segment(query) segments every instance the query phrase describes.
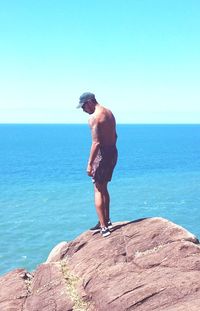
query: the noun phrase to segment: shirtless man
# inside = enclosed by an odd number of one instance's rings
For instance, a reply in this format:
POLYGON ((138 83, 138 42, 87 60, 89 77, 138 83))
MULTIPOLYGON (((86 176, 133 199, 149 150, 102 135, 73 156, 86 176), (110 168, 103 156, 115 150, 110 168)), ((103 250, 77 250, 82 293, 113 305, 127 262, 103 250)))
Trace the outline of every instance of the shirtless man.
POLYGON ((96 100, 94 94, 87 92, 80 96, 78 108, 82 108, 84 112, 85 112, 93 116, 89 120, 89 125, 91 129, 92 139, 92 143, 87 168, 87 174, 91 177, 94 184, 94 189, 95 205, 99 221, 97 225, 90 230, 101 230, 101 235, 105 237, 110 235, 110 230, 112 226, 109 215, 109 210, 110 198, 107 186, 108 182, 111 181, 113 171, 117 161, 117 153, 116 142, 117 138, 116 129, 116 124, 115 119, 111 111, 100 105, 96 100))

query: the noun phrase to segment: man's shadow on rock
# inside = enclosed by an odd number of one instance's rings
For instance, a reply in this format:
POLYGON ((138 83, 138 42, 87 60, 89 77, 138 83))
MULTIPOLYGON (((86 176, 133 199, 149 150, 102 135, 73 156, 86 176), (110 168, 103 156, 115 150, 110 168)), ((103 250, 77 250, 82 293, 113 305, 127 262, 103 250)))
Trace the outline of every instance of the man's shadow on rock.
POLYGON ((126 222, 121 224, 116 224, 118 225, 113 224, 113 228, 110 230, 113 232, 119 229, 121 229, 121 228, 134 223, 138 223, 150 218, 150 217, 148 218, 142 218, 131 221, 126 222))
MULTIPOLYGON (((150 217, 146 218, 142 218, 131 221, 128 221, 123 223, 123 222, 120 224, 113 224, 113 228, 109 231, 113 232, 117 230, 121 229, 121 228, 131 224, 141 222, 147 219, 148 219, 152 218, 150 217)), ((98 231, 96 232, 94 232, 93 235, 95 235, 99 233, 98 231)))

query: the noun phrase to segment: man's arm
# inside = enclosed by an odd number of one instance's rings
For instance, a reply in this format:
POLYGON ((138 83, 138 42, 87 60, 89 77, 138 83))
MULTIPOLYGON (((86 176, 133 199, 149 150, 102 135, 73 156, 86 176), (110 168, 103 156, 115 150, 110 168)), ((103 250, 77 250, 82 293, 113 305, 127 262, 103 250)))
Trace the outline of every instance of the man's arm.
POLYGON ((93 119, 89 121, 90 129, 91 127, 92 142, 89 159, 88 160, 87 172, 89 176, 92 176, 92 165, 97 155, 99 149, 100 143, 99 127, 98 122, 94 119, 93 119))

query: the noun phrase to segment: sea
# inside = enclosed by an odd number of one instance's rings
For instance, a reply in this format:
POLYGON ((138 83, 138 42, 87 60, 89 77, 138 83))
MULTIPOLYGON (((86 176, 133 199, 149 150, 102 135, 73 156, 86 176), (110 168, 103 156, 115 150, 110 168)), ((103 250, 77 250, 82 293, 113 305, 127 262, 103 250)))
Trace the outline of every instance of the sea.
MULTIPOLYGON (((89 228, 97 223, 97 218, 94 205, 93 185, 86 173, 86 168, 91 142, 91 134, 87 125, 59 124, 0 124, 0 271, 1 275, 15 268, 24 268, 32 272, 38 265, 46 260, 51 250, 61 241, 70 241, 89 228)), ((109 189, 111 200, 111 218, 113 222, 122 221, 129 221, 149 217, 163 217, 184 227, 199 238, 200 234, 200 125, 128 125, 118 124, 117 128, 118 138, 117 144, 119 155, 118 160, 109 189)))

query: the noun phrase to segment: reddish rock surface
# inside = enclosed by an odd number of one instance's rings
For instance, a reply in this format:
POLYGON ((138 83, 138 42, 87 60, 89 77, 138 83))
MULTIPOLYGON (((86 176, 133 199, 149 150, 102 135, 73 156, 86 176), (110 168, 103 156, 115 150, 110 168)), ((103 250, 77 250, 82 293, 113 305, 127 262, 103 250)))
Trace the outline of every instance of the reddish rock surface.
POLYGON ((65 311, 70 310, 107 311, 111 310, 118 311, 128 311, 132 310, 141 311, 200 311, 200 247, 197 239, 183 228, 161 218, 150 218, 136 221, 114 224, 112 234, 106 238, 102 238, 99 233, 94 233, 90 231, 85 232, 72 242, 62 242, 55 247, 50 254, 45 264, 40 265, 32 275, 21 269, 13 271, 0 278, 0 311, 33 311, 65 311))
POLYGON ((25 270, 19 269, 13 271, 0 278, 0 311, 68 311, 72 310, 73 303, 67 294, 66 289, 66 283, 63 277, 62 270, 59 263, 53 263, 49 264, 43 264, 38 267, 33 276, 25 270))

